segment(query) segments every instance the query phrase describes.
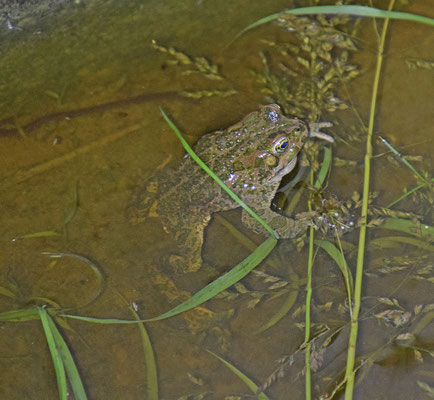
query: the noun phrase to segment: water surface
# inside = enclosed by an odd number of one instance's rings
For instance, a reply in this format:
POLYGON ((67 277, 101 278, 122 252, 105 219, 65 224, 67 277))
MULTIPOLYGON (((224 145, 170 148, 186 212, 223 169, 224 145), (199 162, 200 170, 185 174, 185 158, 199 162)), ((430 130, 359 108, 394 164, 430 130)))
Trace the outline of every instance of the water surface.
MULTIPOLYGON (((130 303, 135 302, 142 317, 152 317, 176 305, 182 299, 167 286, 171 278, 184 292, 194 292, 248 255, 250 251, 215 217, 207 231, 203 253, 205 268, 194 276, 172 277, 168 266, 157 260, 175 247, 156 220, 133 226, 124 213, 133 191, 163 163, 179 164, 184 154, 180 144, 160 115, 159 106, 167 110, 191 144, 204 133, 227 127, 272 98, 251 72, 264 70, 259 53, 273 54, 263 39, 279 42, 294 41, 289 34, 270 24, 250 32, 228 47, 231 40, 242 28, 261 17, 284 9, 289 3, 275 0, 267 2, 159 1, 100 2, 95 0, 67 4, 39 18, 17 21, 13 29, 1 28, 0 88, 0 171, 2 215, 0 285, 14 291, 14 298, 1 297, 1 311, 45 304, 47 299, 77 314, 132 319, 118 292, 130 303), (171 57, 152 47, 152 40, 167 48, 171 46, 192 57, 203 56, 219 67, 224 80, 209 80, 199 74, 184 74, 189 68, 171 64, 171 57), (89 265, 71 257, 54 263, 42 251, 73 253, 92 259, 104 273, 104 289, 98 300, 83 308, 101 288, 89 265), (214 96, 195 99, 180 96, 180 91, 237 91, 228 97, 214 96), (50 231, 60 235, 14 240, 22 235, 50 231)), ((209 306, 219 317, 219 322, 200 326, 193 336, 184 317, 147 325, 158 363, 160 399, 207 393, 207 399, 246 398, 252 395, 243 383, 205 350, 210 349, 236 365, 260 386, 277 369, 277 360, 295 353, 303 341, 303 330, 295 324, 304 322, 304 283, 307 260, 306 246, 299 252, 291 241, 281 241, 262 271, 287 281, 300 291, 290 312, 275 326, 259 334, 254 333, 274 315, 292 292, 250 308, 253 292, 271 294, 263 280, 252 276, 243 281, 249 293, 232 290, 233 300, 217 299, 209 306)), ((370 251, 366 258, 365 298, 359 353, 365 356, 379 350, 356 389, 356 398, 406 399, 424 395, 416 381, 429 382, 428 357, 422 351, 423 363, 415 361, 413 352, 394 347, 390 342, 398 330, 373 316, 381 311, 378 298, 396 298, 403 311, 414 312, 415 305, 432 302, 432 270, 420 275, 420 270, 432 266, 432 257, 409 245, 370 251), (379 269, 386 266, 403 268, 389 274, 379 269)), ((408 68, 408 62, 431 59, 434 38, 430 27, 400 21, 390 23, 375 130, 406 155, 423 156, 413 163, 418 170, 431 171, 433 70, 408 68)), ((90 399, 143 399, 146 395, 146 373, 138 329, 132 326, 108 326, 69 321, 70 329, 61 328, 76 359, 90 399)), ((349 199, 355 191, 361 193, 365 134, 357 127, 359 117, 367 123, 377 43, 371 20, 361 24, 352 61, 360 66, 362 74, 339 92, 351 107, 331 115, 336 126, 328 132, 337 138, 334 156, 356 162, 354 166, 334 167, 327 190, 342 199, 349 199), (360 137, 360 143, 346 141, 349 131, 360 137)), ((56 380, 42 330, 38 321, 2 324, 1 354, 2 399, 56 398, 56 380)), ((338 267, 320 251, 314 270, 314 300, 313 321, 344 328, 324 354, 325 359, 313 377, 316 396, 325 395, 345 366, 348 315, 345 290, 338 267)), ((408 168, 385 156, 373 159, 372 190, 379 192, 374 204, 384 206, 417 184, 408 168)), ((303 357, 297 356, 294 366, 265 392, 271 399, 304 398, 303 357)), ((413 212, 431 223, 430 204, 425 198, 416 203, 408 199, 394 209, 413 212)), ((258 245, 264 238, 245 231, 235 210, 223 216, 258 245)), ((410 11, 427 15, 432 11, 428 1, 412 1, 410 11)), ((431 350, 432 334, 427 327, 420 334, 419 347, 431 350)), ((352 232, 344 240, 357 244, 357 232, 352 232)), ((376 140, 375 155, 388 150, 376 140)), ((355 260, 349 253, 348 260, 353 271, 355 260)), ((385 235, 377 230, 370 237, 385 235)))

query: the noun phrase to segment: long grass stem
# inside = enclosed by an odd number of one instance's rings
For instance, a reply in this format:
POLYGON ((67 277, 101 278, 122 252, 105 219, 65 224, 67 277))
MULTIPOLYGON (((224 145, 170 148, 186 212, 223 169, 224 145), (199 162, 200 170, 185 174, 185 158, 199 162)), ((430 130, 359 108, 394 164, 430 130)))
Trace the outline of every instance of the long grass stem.
POLYGON ((314 254, 314 228, 310 226, 309 233, 309 244, 308 267, 306 289, 306 300, 305 323, 305 338, 304 343, 306 344, 305 357, 305 400, 311 400, 311 373, 310 364, 311 342, 310 338, 311 334, 310 330, 311 326, 311 315, 310 313, 311 309, 312 287, 312 273, 314 254))
MULTIPOLYGON (((361 304, 364 259, 366 238, 368 209, 368 203, 370 187, 370 172, 372 153, 372 140, 376 110, 376 105, 383 59, 384 48, 389 19, 386 17, 383 27, 379 44, 371 101, 369 121, 366 144, 366 152, 364 160, 364 174, 363 193, 361 217, 361 225, 359 239, 355 282, 354 299, 354 303, 352 311, 350 335, 348 345, 347 360, 345 378, 346 383, 345 394, 345 400, 351 400, 353 396, 355 377, 355 372, 354 367, 356 356, 356 348, 358 332, 358 320, 361 304)), ((391 0, 389 4, 388 11, 392 10, 394 6, 395 0, 391 0)))

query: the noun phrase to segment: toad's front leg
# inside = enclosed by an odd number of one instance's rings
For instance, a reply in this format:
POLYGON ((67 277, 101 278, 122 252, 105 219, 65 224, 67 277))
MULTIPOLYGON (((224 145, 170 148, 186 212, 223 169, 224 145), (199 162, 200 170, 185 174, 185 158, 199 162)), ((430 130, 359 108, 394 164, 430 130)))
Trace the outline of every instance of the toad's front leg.
MULTIPOLYGON (((294 238, 304 233, 308 227, 314 225, 311 213, 307 213, 297 214, 294 219, 279 214, 274 212, 270 209, 254 209, 255 212, 282 238, 294 238)), ((269 234, 260 223, 244 210, 242 212, 242 221, 247 227, 260 234, 269 234)))

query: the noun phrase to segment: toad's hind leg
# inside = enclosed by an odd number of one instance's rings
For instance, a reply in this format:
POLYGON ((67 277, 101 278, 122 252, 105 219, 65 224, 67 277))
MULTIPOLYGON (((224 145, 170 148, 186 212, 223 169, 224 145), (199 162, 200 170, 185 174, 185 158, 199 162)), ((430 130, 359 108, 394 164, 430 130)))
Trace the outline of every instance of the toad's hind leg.
POLYGON ((139 223, 144 221, 149 217, 154 217, 158 216, 156 212, 158 190, 158 179, 155 175, 145 182, 145 184, 141 187, 136 189, 133 194, 133 199, 129 203, 126 210, 126 215, 130 222, 135 223, 139 223))
POLYGON ((202 262, 201 252, 204 238, 204 232, 205 228, 208 224, 210 217, 208 216, 195 221, 186 228, 184 228, 176 233, 175 237, 181 251, 181 255, 171 255, 169 258, 170 263, 177 273, 185 273, 194 272, 200 269, 202 262))

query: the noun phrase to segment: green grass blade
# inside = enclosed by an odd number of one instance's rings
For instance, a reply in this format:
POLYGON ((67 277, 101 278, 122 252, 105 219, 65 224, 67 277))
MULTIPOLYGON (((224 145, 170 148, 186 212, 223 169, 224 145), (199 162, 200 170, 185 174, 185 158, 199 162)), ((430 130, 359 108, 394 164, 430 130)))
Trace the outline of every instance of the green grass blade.
MULTIPOLYGON (((206 351, 215 357, 219 360, 226 366, 237 376, 241 379, 252 392, 256 395, 257 392, 259 388, 254 382, 243 373, 234 366, 225 360, 209 350, 206 351)), ((269 400, 268 396, 261 392, 256 397, 257 399, 262 400, 269 400)))
MULTIPOLYGON (((157 367, 153 347, 145 326, 144 323, 140 323, 138 326, 142 340, 142 343, 144 352, 146 369, 147 400, 158 400, 158 378, 157 367)), ((119 292, 118 294, 122 299, 128 306, 131 312, 138 322, 141 319, 135 310, 126 300, 119 292)))
POLYGON ((114 324, 112 325, 119 324, 136 324, 142 322, 146 322, 146 320, 139 320, 141 321, 133 320, 126 320, 114 318, 103 318, 89 317, 77 315, 65 314, 61 314, 62 317, 74 319, 86 322, 100 324, 110 324, 108 325, 114 324))
POLYGON ((169 118, 164 111, 160 107, 160 111, 163 117, 168 124, 175 133, 186 151, 192 158, 196 162, 204 169, 206 173, 212 177, 223 189, 226 193, 254 218, 270 233, 273 237, 278 238, 278 234, 249 207, 234 193, 229 189, 221 179, 210 170, 208 166, 197 156, 189 145, 182 136, 180 132, 176 126, 169 118))
POLYGON ((379 225, 378 228, 383 229, 394 230, 413 235, 419 237, 430 239, 434 239, 434 227, 410 220, 406 219, 394 218, 386 218, 383 224, 379 225))
POLYGON ((248 31, 259 26, 277 19, 283 14, 301 15, 318 14, 342 14, 363 17, 379 18, 386 19, 385 18, 406 20, 414 22, 422 23, 434 26, 434 19, 416 14, 394 11, 389 11, 366 6, 350 5, 343 5, 339 6, 324 6, 304 7, 287 10, 264 17, 251 24, 241 31, 233 40, 234 41, 248 31))
POLYGON ((4 287, 0 286, 0 295, 2 295, 11 298, 15 298, 17 297, 15 293, 14 293, 8 289, 4 287))
POLYGON ((104 324, 128 324, 142 322, 148 322, 162 320, 179 314, 189 310, 205 302, 242 279, 245 276, 254 268, 265 259, 266 256, 270 253, 277 243, 277 239, 270 237, 259 246, 249 256, 228 272, 203 288, 189 299, 170 310, 156 317, 137 321, 116 319, 108 318, 104 319, 63 314, 61 316, 89 322, 104 324))
POLYGON ((329 172, 331 166, 331 162, 332 156, 331 149, 328 147, 324 147, 324 156, 320 171, 318 173, 316 181, 314 185, 315 189, 320 189, 325 181, 329 172))
POLYGON ((189 310, 205 302, 240 280, 250 272, 254 268, 264 260, 266 256, 270 253, 277 243, 277 239, 270 237, 254 250, 255 251, 228 272, 215 280, 203 288, 190 298, 169 311, 151 319, 147 319, 146 321, 155 321, 165 319, 189 310))
POLYGON ((287 298, 274 315, 254 333, 259 334, 270 328, 276 324, 291 310, 295 303, 298 296, 299 290, 295 288, 291 288, 287 294, 287 298))
POLYGON ((422 175, 417 171, 405 157, 399 152, 384 138, 380 136, 379 137, 383 144, 391 150, 399 159, 404 165, 412 171, 414 175, 420 179, 421 181, 425 181, 422 175))
POLYGON ((42 232, 38 232, 26 234, 13 238, 12 241, 15 241, 23 239, 36 238, 52 237, 56 236, 60 236, 61 235, 57 232, 53 231, 40 231, 42 232))
POLYGON ((7 322, 5 321, 13 322, 17 322, 33 320, 40 319, 39 313, 37 308, 36 307, 32 307, 27 309, 13 310, 0 313, 0 321, 7 322))
MULTIPOLYGON (((362 300, 362 288, 364 272, 364 264, 368 222, 368 211, 370 188, 371 161, 373 153, 372 139, 374 130, 378 93, 379 89, 381 72, 383 64, 383 56, 385 47, 386 35, 389 23, 389 19, 386 16, 381 32, 378 47, 378 51, 372 91, 367 134, 366 141, 366 150, 364 160, 364 173, 362 201, 359 236, 355 280, 350 329, 347 352, 347 360, 344 379, 346 383, 344 396, 345 400, 352 400, 354 389, 356 373, 357 368, 355 368, 356 358, 357 342, 359 331, 359 316, 362 300)), ((390 0, 388 7, 389 12, 393 9, 395 0, 390 0)))
MULTIPOLYGON (((311 314, 312 286, 312 275, 314 259, 314 229, 311 225, 309 229, 308 260, 306 279, 306 287, 305 310, 305 327, 304 331, 305 335, 304 340, 304 344, 306 344, 305 357, 305 400, 311 400, 312 389, 311 368, 310 360, 311 350, 311 314)), ((308 206, 309 211, 313 208, 309 199, 308 206)), ((313 171, 311 171, 311 182, 313 182, 313 171)))
POLYGON ((343 253, 335 246, 331 242, 322 240, 320 241, 316 240, 315 243, 329 254, 330 257, 335 261, 339 268, 345 280, 345 284, 350 297, 353 292, 353 279, 350 268, 349 269, 343 253))
POLYGON ((38 311, 42 324, 45 334, 48 346, 51 354, 56 375, 57 384, 59 393, 60 400, 67 400, 67 388, 65 371, 63 363, 62 358, 56 346, 55 340, 49 322, 50 317, 45 309, 39 307, 38 311))
POLYGON ((57 328, 50 316, 47 314, 48 323, 52 333, 57 348, 59 352, 63 362, 64 367, 66 371, 69 381, 71 387, 74 394, 75 400, 87 400, 87 396, 85 392, 83 384, 77 368, 67 345, 57 328))
POLYGON ((389 237, 384 237, 376 239, 370 240, 370 245, 376 246, 382 248, 388 248, 401 247, 400 244, 408 244, 422 249, 428 251, 434 252, 434 246, 429 244, 424 241, 415 238, 402 236, 387 236, 389 237))
POLYGON ((390 203, 383 208, 388 209, 389 209, 404 199, 409 196, 413 193, 422 188, 427 184, 424 183, 419 185, 409 190, 405 193, 390 203))
POLYGON ((153 400, 158 400, 158 380, 157 369, 153 350, 151 342, 147 332, 143 323, 138 325, 138 326, 142 340, 145 358, 146 370, 147 380, 146 378, 147 386, 147 395, 146 399, 153 400))

